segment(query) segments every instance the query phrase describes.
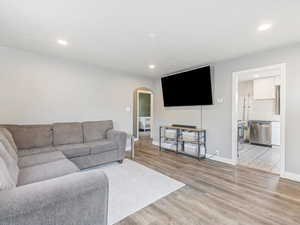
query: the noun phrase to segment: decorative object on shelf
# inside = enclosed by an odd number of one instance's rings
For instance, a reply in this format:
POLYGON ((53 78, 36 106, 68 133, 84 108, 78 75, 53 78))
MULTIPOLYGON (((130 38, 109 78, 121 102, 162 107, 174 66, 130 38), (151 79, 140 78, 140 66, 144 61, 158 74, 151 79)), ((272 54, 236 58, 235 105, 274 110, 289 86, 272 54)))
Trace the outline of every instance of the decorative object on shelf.
POLYGON ((206 158, 207 149, 206 146, 206 129, 199 129, 180 126, 160 126, 159 133, 159 150, 172 151, 177 153, 175 154, 181 154, 196 158, 200 160, 206 158), (186 145, 194 146, 196 151, 196 156, 186 150, 186 145), (172 148, 165 148, 161 145, 166 144, 170 146, 174 146, 176 150, 172 150, 172 148), (202 150, 203 148, 203 154, 201 150, 202 150))

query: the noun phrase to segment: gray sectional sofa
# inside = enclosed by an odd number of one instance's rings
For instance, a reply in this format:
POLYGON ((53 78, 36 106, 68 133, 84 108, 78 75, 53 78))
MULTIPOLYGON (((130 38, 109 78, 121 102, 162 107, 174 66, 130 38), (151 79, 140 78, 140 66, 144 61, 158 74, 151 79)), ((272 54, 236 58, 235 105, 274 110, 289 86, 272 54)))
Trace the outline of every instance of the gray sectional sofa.
POLYGON ((127 137, 127 133, 114 130, 112 121, 97 121, 93 122, 73 123, 58 123, 46 125, 0 125, 0 225, 7 225, 61 225, 107 225, 108 181, 104 173, 98 170, 89 170, 78 172, 82 169, 96 166, 105 163, 116 161, 123 162, 127 137))

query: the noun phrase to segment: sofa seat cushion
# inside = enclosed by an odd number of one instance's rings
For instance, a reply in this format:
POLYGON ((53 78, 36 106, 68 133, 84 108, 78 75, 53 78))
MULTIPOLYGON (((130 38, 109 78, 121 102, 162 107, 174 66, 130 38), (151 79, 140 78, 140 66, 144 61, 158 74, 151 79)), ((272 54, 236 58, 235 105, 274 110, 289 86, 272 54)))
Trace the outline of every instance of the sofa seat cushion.
POLYGON ((64 145, 69 144, 76 144, 83 143, 83 134, 82 127, 81 123, 56 123, 54 124, 53 125, 53 142, 54 146, 64 145))
POLYGON ((59 160, 52 162, 24 168, 20 170, 18 184, 17 186, 19 186, 51 179, 73 173, 79 171, 78 167, 73 163, 70 161, 66 159, 61 159, 63 160, 59 160))
POLYGON ((56 151, 52 152, 48 152, 30 155, 29 156, 19 157, 18 163, 19 167, 20 168, 24 168, 47 163, 63 159, 67 159, 66 158, 61 151, 56 151))
POLYGON ((84 122, 82 123, 84 138, 84 142, 92 142, 101 140, 106 138, 106 135, 107 131, 113 128, 113 122, 110 120, 106 120, 108 121, 94 121, 84 122))
POLYGON ((111 141, 107 140, 102 140, 100 141, 87 143, 91 150, 91 154, 97 154, 109 151, 116 150, 118 149, 118 145, 115 143, 111 141))
POLYGON ((89 155, 90 153, 90 149, 88 145, 86 144, 67 144, 69 145, 65 145, 57 146, 55 147, 57 151, 61 151, 67 158, 71 158, 76 157, 89 155))
POLYGON ((38 148, 26 149, 18 150, 18 156, 21 157, 27 156, 35 154, 43 153, 48 152, 53 152, 57 150, 53 147, 45 147, 43 148, 38 148))

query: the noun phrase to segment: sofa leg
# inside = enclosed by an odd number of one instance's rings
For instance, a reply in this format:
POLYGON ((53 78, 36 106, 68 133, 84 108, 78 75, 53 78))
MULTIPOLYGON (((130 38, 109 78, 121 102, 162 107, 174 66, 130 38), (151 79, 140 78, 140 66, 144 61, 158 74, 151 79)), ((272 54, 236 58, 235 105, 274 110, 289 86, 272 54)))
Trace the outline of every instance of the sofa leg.
POLYGON ((123 162, 123 158, 122 160, 118 160, 118 161, 121 165, 123 162))

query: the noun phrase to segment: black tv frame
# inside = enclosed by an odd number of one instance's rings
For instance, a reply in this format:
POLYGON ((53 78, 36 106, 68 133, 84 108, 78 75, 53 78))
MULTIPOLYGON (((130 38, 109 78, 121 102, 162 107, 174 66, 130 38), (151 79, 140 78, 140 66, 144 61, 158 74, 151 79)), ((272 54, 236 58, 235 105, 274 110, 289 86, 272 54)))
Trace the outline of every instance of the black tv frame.
MULTIPOLYGON (((190 104, 184 105, 165 106, 165 104, 164 103, 164 107, 194 107, 205 106, 214 105, 214 96, 213 79, 213 67, 209 64, 205 64, 207 65, 196 66, 198 67, 192 67, 185 69, 176 71, 165 75, 161 77, 161 79, 167 77, 175 75, 179 75, 179 74, 195 70, 200 69, 205 67, 209 67, 210 68, 210 72, 211 90, 211 97, 212 99, 211 104, 193 105, 188 105, 190 104)), ((164 99, 163 100, 164 102, 164 99)))

